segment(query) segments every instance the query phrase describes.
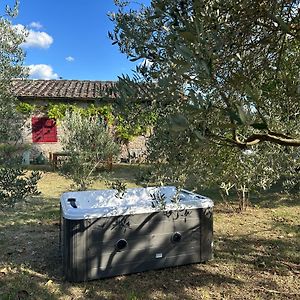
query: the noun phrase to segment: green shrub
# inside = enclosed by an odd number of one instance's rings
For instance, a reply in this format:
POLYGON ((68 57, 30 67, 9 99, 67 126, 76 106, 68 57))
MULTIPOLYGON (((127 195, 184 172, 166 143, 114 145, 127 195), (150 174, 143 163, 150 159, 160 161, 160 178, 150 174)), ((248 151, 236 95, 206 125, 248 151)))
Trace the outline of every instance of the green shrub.
POLYGON ((24 201, 28 195, 38 195, 39 193, 37 189, 37 183, 41 176, 40 172, 32 172, 30 175, 26 175, 26 171, 22 170, 21 168, 5 167, 0 167, 0 209, 3 209, 7 207, 12 207, 18 202, 24 201))

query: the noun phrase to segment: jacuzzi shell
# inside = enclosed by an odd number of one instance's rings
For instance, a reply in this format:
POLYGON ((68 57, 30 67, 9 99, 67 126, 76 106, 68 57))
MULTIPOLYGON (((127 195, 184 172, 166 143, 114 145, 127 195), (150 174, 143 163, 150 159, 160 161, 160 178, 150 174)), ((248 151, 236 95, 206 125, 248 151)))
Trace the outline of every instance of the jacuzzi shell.
POLYGON ((213 203, 209 198, 192 193, 185 190, 178 192, 174 186, 162 187, 127 189, 123 196, 117 194, 117 190, 104 190, 77 192, 68 192, 61 195, 61 246, 63 261, 63 268, 66 281, 84 281, 143 271, 206 261, 212 258, 213 218, 213 203), (159 198, 152 195, 163 195, 164 202, 155 201, 159 198), (121 245, 126 246, 122 251, 117 247, 121 245))

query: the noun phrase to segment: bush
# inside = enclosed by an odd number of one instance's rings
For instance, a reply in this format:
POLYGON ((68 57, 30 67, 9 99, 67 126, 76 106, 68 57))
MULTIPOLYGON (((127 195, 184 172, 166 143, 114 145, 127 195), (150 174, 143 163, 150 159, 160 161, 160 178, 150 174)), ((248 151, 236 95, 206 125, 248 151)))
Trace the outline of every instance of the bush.
POLYGON ((24 201, 28 195, 38 195, 39 193, 37 189, 37 183, 41 176, 40 172, 33 172, 29 175, 26 176, 26 172, 20 168, 6 167, 0 167, 0 209, 3 209, 7 207, 12 207, 18 202, 24 201))

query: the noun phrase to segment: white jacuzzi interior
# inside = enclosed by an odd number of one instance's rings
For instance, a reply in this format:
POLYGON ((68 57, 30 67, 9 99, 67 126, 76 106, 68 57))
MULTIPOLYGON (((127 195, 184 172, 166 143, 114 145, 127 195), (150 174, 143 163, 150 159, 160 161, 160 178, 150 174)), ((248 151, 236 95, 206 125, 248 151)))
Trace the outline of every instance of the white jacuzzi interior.
POLYGON ((137 213, 146 213, 157 210, 158 208, 153 207, 153 199, 152 195, 163 195, 166 208, 170 210, 185 208, 198 207, 204 208, 213 206, 212 201, 208 198, 184 190, 180 190, 179 197, 179 203, 174 203, 177 191, 176 187, 172 186, 166 186, 162 187, 136 188, 127 189, 121 198, 116 190, 101 190, 77 192, 67 192, 62 195, 61 201, 64 217, 70 219, 76 219, 107 216, 130 214, 137 213), (72 206, 68 199, 75 199, 76 207, 72 206))

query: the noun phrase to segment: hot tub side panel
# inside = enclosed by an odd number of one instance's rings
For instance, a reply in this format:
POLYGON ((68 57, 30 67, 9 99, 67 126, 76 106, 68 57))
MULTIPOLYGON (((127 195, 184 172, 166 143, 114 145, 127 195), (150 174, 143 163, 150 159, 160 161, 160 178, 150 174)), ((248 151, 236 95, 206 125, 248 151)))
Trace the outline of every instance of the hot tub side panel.
POLYGON ((62 227, 63 225, 61 246, 62 248, 62 257, 63 269, 65 278, 69 281, 85 281, 88 279, 87 276, 86 255, 87 255, 88 228, 88 224, 87 220, 70 220, 63 218, 62 227))
POLYGON ((148 270, 199 262, 209 259, 211 255, 211 238, 202 238, 202 234, 206 234, 212 224, 211 219, 201 208, 170 213, 161 212, 104 218, 74 221, 70 220, 64 220, 65 231, 64 238, 64 267, 66 279, 70 281, 82 281, 144 271, 148 270), (127 247, 121 250, 115 246, 119 240, 127 241, 127 247), (205 222, 200 221, 206 216, 205 222), (208 243, 203 248, 202 243, 208 243), (173 239, 176 232, 176 240, 173 239))

